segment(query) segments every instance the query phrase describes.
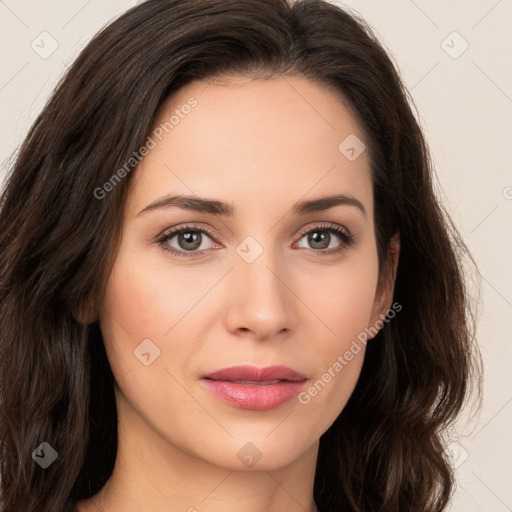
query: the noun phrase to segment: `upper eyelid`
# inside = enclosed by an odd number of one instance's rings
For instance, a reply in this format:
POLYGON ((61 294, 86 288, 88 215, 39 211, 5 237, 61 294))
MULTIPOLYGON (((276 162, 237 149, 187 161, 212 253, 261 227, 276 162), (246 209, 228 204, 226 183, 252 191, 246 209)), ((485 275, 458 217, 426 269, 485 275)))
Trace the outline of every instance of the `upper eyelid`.
POLYGON ((306 227, 299 231, 299 235, 303 236, 305 234, 317 228, 328 230, 338 229, 345 232, 348 236, 352 235, 352 232, 344 226, 342 225, 326 221, 321 221, 317 223, 306 227))
MULTIPOLYGON (((209 237, 216 238, 215 234, 211 232, 212 230, 202 225, 194 225, 184 224, 186 225, 166 229, 156 238, 160 238, 168 236, 172 236, 188 229, 202 232, 204 231, 209 237)), ((345 231, 347 235, 352 235, 351 231, 344 226, 333 222, 325 221, 318 221, 318 222, 310 224, 298 231, 298 235, 303 236, 307 233, 316 228, 325 229, 327 230, 335 228, 345 231)))
POLYGON ((165 229, 162 233, 155 238, 160 239, 166 237, 170 237, 187 230, 204 232, 205 233, 212 238, 216 238, 215 234, 211 232, 211 229, 205 227, 200 225, 194 226, 196 225, 187 225, 170 228, 165 229))

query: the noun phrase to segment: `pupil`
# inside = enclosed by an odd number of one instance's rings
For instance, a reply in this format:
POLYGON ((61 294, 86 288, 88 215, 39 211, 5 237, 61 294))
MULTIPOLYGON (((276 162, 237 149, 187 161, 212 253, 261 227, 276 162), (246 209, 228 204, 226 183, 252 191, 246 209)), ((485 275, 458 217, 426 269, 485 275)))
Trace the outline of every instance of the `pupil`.
POLYGON ((186 232, 181 234, 181 239, 180 241, 184 240, 185 241, 185 245, 184 249, 189 249, 187 250, 195 249, 200 246, 200 240, 198 244, 199 236, 199 234, 197 233, 186 232), (187 247, 187 244, 192 244, 192 246, 187 247))
POLYGON ((327 240, 327 236, 325 232, 313 232, 310 236, 310 242, 314 247, 314 244, 319 243, 321 244, 320 248, 325 248, 325 244, 322 244, 322 240, 323 241, 327 240))

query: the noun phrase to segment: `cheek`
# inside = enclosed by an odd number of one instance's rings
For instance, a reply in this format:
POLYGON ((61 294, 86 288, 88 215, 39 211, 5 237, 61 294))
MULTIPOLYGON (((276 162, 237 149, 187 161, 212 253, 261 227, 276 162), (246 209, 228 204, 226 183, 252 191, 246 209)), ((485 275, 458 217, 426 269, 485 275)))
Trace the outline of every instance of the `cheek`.
POLYGON ((376 254, 372 251, 360 252, 357 258, 353 257, 342 263, 329 269, 321 268, 302 273, 299 295, 306 305, 310 306, 312 312, 310 324, 311 329, 316 326, 317 338, 322 341, 322 353, 332 355, 333 351, 345 350, 359 333, 369 326, 372 316, 375 303, 375 296, 378 279, 378 262, 376 254))
MULTIPOLYGON (((311 315, 310 327, 315 343, 316 371, 311 383, 299 397, 299 402, 307 407, 320 408, 331 423, 337 417, 345 405, 357 383, 363 363, 373 309, 378 278, 378 261, 371 251, 352 265, 341 266, 333 270, 329 278, 324 275, 317 283, 321 283, 321 287, 311 288, 306 302, 317 315, 311 315)), ((314 280, 309 276, 308 283, 303 282, 304 287, 314 280)))
POLYGON ((206 308, 213 305, 203 298, 219 277, 211 270, 200 275, 195 267, 177 266, 173 268, 168 264, 142 257, 144 253, 121 248, 107 283, 100 321, 106 352, 114 375, 127 395, 140 389, 155 389, 156 384, 162 396, 177 396, 180 388, 170 375, 183 382, 185 372, 198 349, 206 331, 208 319, 206 308), (130 389, 129 385, 131 381, 137 382, 137 389, 130 389))
POLYGON ((112 370, 118 382, 129 373, 131 377, 137 376, 140 384, 154 374, 157 367, 161 372, 165 366, 164 359, 167 355, 163 349, 162 342, 163 337, 177 321, 182 307, 183 298, 170 287, 170 279, 162 272, 143 264, 128 253, 120 252, 108 280, 100 320, 105 347, 112 370), (145 362, 152 362, 146 367, 145 362))
MULTIPOLYGON (((179 285, 179 273, 148 264, 134 257, 129 251, 120 252, 108 280, 100 323, 106 352, 111 368, 121 392, 117 399, 131 404, 124 408, 126 414, 132 407, 148 423, 156 422, 154 429, 171 423, 177 410, 190 410, 197 405, 182 388, 183 377, 181 371, 193 353, 192 343, 168 343, 173 337, 179 339, 188 333, 180 331, 186 323, 180 321, 198 298, 193 288, 179 285)), ((131 420, 135 425, 140 420, 131 415, 131 420)), ((194 411, 198 421, 201 411, 194 411)))
POLYGON ((126 334, 130 333, 130 338, 134 343, 138 340, 139 344, 145 338, 162 340, 169 332, 187 313, 199 299, 201 290, 191 285, 192 281, 186 270, 174 269, 147 261, 127 251, 119 254, 108 281, 104 305, 105 316, 102 323, 111 324, 113 329, 120 333, 120 338, 126 338, 126 334))

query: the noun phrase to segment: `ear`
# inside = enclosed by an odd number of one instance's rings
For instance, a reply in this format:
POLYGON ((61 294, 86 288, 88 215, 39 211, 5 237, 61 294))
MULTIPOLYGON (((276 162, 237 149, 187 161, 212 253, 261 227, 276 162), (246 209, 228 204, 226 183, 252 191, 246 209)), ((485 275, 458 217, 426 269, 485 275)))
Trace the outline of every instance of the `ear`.
POLYGON ((74 318, 80 323, 84 325, 93 323, 98 320, 98 316, 96 312, 95 304, 92 298, 87 298, 77 309, 72 312, 74 318))
POLYGON ((382 272, 379 281, 372 310, 370 325, 368 330, 372 333, 367 339, 373 338, 381 327, 375 327, 381 324, 383 319, 391 307, 392 303, 395 283, 398 265, 400 248, 400 238, 397 232, 390 241, 388 248, 388 255, 385 267, 382 272))

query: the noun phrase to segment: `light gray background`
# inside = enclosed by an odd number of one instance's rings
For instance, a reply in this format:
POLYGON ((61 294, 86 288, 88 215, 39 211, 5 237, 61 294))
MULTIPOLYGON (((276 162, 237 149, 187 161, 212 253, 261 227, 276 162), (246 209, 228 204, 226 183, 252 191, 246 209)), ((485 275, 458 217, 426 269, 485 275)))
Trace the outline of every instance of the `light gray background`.
MULTIPOLYGON (((511 0, 431 1, 421 0, 351 1, 337 3, 361 13, 375 30, 386 47, 391 51, 417 106, 420 120, 431 146, 442 194, 482 272, 481 307, 478 336, 486 371, 483 410, 475 421, 462 421, 453 437, 452 451, 457 465, 457 489, 451 511, 461 512, 512 512, 512 444, 510 436, 512 421, 511 349, 509 319, 512 314, 512 245, 509 233, 512 214, 512 175, 511 171, 512 135, 512 4, 511 0)), ((120 13, 137 3, 133 0, 51 0, 40 2, 33 0, 0 0, 1 67, 0 72, 0 100, 2 112, 0 131, 0 182, 5 175, 9 157, 20 143, 65 69, 96 32, 120 13), (49 56, 53 44, 59 45, 49 56)))

